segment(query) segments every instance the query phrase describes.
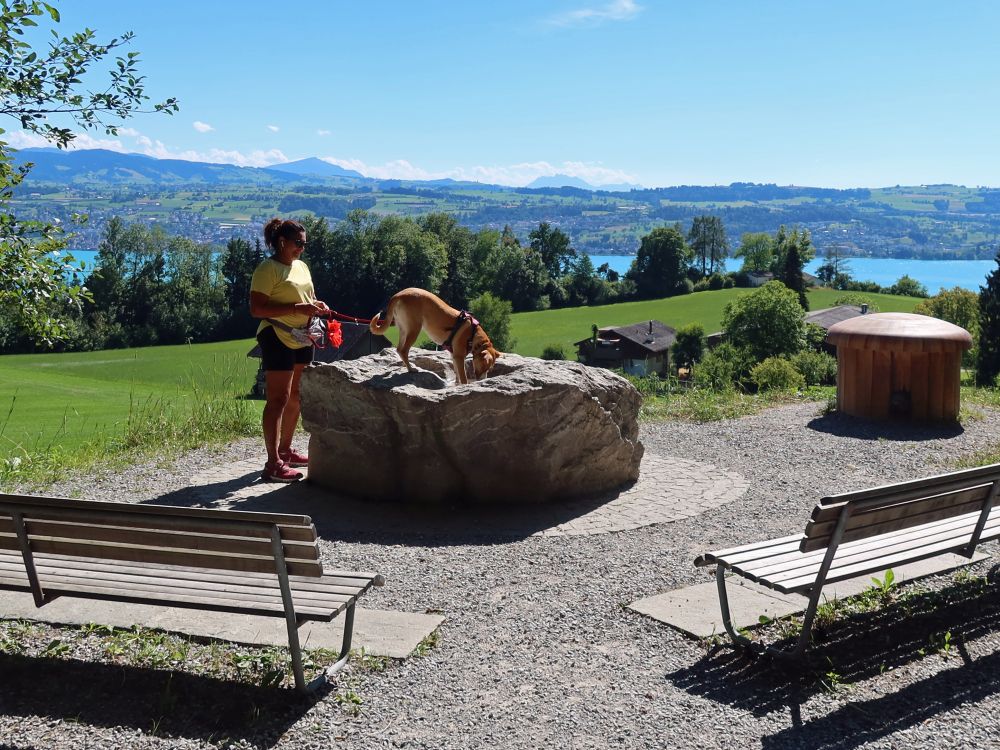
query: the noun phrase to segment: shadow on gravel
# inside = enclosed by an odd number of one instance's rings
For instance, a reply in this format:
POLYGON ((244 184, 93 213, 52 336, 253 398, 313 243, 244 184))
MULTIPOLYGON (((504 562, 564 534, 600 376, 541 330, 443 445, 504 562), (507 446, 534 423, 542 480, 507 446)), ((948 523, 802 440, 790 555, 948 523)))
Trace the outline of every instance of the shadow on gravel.
POLYGON ((225 681, 189 674, 73 660, 0 654, 0 714, 7 716, 38 717, 103 727, 131 727, 159 737, 210 740, 224 745, 245 739, 256 747, 270 747, 325 694, 323 690, 307 698, 290 689, 262 688, 244 683, 225 681))
MULTIPOLYGON (((900 595, 897 601, 877 611, 844 619, 814 633, 815 646, 798 661, 786 664, 769 658, 748 656, 727 646, 715 647, 694 665, 666 675, 667 682, 690 693, 761 716, 790 711, 792 726, 763 739, 763 748, 820 748, 824 750, 848 750, 912 727, 964 703, 972 703, 1000 692, 1000 650, 972 660, 964 645, 1000 630, 1000 584, 995 567, 990 573, 988 583, 981 578, 935 591, 900 595), (833 692, 851 685, 850 701, 827 715, 802 723, 800 706, 818 693, 833 692), (893 670, 913 672, 914 662, 932 659, 918 669, 934 674, 881 696, 893 687, 893 670), (865 700, 865 681, 877 679, 879 696, 865 700)), ((792 644, 791 638, 775 643, 782 648, 792 644)))
POLYGON ((310 515, 321 538, 331 541, 431 546, 489 545, 501 542, 518 541, 586 515, 612 501, 633 485, 592 498, 535 505, 513 503, 503 506, 434 505, 361 500, 345 496, 302 482, 286 485, 260 495, 240 498, 231 503, 225 502, 226 496, 259 481, 257 472, 236 479, 174 491, 148 501, 153 504, 209 508, 223 506, 232 510, 310 515), (214 502, 206 502, 205 497, 220 498, 214 502))
POLYGON ((807 425, 809 429, 841 437, 848 437, 866 440, 885 440, 905 442, 915 442, 953 438, 963 434, 964 428, 958 423, 936 425, 931 423, 924 424, 901 421, 885 421, 869 420, 838 413, 813 418, 807 425))

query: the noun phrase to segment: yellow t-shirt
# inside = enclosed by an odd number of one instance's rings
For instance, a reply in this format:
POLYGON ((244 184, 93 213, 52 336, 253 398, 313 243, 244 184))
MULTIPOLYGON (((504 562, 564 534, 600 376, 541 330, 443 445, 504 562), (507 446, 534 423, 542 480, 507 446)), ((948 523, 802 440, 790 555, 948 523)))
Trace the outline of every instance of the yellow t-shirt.
MULTIPOLYGON (((314 302, 316 298, 310 272, 305 263, 297 259, 289 266, 268 257, 260 263, 253 273, 251 284, 251 292, 257 292, 267 295, 270 301, 280 304, 292 304, 306 302, 314 302)), ((256 334, 268 327, 273 327, 278 338, 286 347, 297 349, 307 346, 295 341, 291 334, 279 327, 273 325, 266 320, 262 320, 256 334)), ((274 319, 294 328, 306 327, 310 316, 301 314, 291 314, 280 316, 273 316, 274 319)))

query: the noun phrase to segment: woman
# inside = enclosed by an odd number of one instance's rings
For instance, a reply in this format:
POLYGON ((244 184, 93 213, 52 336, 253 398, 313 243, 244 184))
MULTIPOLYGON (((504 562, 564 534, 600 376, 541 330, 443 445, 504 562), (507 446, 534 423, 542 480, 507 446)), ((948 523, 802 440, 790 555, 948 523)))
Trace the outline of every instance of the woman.
POLYGON ((274 218, 264 228, 264 239, 273 254, 259 264, 252 277, 250 297, 250 312, 253 317, 262 319, 257 334, 266 381, 266 402, 262 420, 267 459, 262 475, 264 482, 295 482, 304 476, 294 468, 308 466, 308 457, 297 453, 291 447, 300 412, 299 384, 303 369, 312 359, 312 345, 297 342, 288 329, 306 327, 311 316, 326 314, 329 310, 326 304, 316 299, 309 268, 299 259, 306 246, 306 234, 302 225, 296 221, 274 218))

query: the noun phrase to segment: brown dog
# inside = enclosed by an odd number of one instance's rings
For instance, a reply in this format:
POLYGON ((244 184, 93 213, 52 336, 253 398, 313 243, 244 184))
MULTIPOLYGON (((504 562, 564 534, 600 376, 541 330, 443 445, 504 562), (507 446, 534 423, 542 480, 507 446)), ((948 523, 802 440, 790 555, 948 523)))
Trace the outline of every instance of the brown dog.
POLYGON ((409 371, 414 369, 409 363, 408 354, 422 328, 435 343, 443 346, 451 352, 458 383, 467 384, 468 380, 465 369, 465 357, 471 353, 476 380, 485 376, 502 354, 494 348, 487 334, 471 315, 452 308, 431 292, 417 288, 407 288, 394 295, 387 304, 384 318, 379 313, 370 323, 371 333, 383 335, 394 322, 399 329, 399 340, 396 351, 409 371))

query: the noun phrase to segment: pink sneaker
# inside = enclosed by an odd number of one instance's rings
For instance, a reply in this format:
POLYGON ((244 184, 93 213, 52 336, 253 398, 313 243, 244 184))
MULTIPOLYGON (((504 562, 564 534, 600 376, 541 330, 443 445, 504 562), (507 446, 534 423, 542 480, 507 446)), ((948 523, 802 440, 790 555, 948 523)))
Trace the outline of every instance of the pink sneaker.
POLYGON ((307 455, 300 454, 292 450, 279 453, 280 459, 290 466, 293 467, 307 467, 309 459, 307 455))
POLYGON ((290 468, 285 462, 280 459, 273 463, 266 463, 262 475, 263 481, 268 482, 292 483, 303 479, 303 474, 290 468))

